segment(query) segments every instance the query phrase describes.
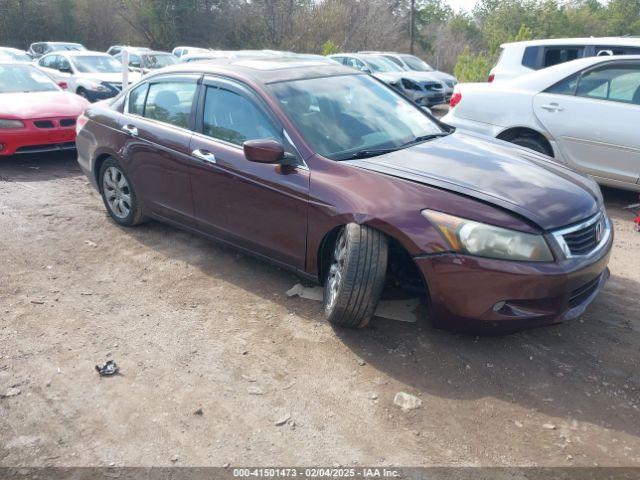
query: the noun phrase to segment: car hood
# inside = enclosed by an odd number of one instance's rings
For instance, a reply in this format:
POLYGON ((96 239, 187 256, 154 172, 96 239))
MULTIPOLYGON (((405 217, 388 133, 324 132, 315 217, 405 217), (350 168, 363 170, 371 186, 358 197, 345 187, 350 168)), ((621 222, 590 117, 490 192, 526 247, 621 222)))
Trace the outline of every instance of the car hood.
POLYGON ((89 104, 86 100, 79 96, 71 93, 60 91, 51 91, 49 92, 11 93, 0 94, 0 117, 6 118, 27 119, 66 117, 77 117, 89 104))
POLYGON ((486 137, 457 132, 450 135, 380 156, 365 159, 345 161, 347 164, 451 191, 489 203, 513 212, 529 220, 545 230, 551 230, 571 224, 594 215, 600 207, 601 199, 599 188, 590 178, 558 164, 549 158, 529 150, 486 137))
POLYGON ((373 75, 381 80, 385 82, 393 81, 397 81, 404 78, 418 82, 432 81, 434 82, 441 83, 442 81, 437 76, 432 73, 425 72, 403 71, 401 72, 394 72, 374 73, 373 75))
POLYGON ((439 71, 434 71, 430 73, 434 75, 438 78, 443 81, 457 81, 456 77, 445 72, 439 71))

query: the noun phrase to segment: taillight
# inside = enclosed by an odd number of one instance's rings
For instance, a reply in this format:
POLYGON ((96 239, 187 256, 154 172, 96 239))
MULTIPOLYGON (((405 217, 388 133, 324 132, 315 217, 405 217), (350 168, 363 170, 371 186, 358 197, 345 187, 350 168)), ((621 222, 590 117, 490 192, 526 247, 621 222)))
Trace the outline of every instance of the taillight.
POLYGON ((491 73, 488 78, 488 82, 490 83, 494 81, 495 78, 495 74, 491 73))
POLYGON ((87 123, 89 119, 83 114, 82 114, 77 118, 76 123, 76 135, 77 133, 78 135, 81 130, 87 123))
POLYGON ((452 96, 449 104, 451 108, 455 107, 461 100, 462 98, 462 94, 459 92, 455 92, 452 96))
POLYGON ((58 85, 60 88, 65 90, 68 89, 68 83, 63 81, 62 81, 58 83, 58 85))

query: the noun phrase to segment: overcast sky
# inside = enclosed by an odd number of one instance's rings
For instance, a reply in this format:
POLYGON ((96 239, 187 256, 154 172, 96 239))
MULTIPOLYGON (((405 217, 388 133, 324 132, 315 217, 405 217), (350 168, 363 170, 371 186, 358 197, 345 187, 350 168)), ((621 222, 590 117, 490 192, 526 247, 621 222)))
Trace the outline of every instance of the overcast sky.
POLYGON ((478 0, 445 0, 445 2, 453 8, 457 12, 461 10, 468 11, 466 12, 471 12, 477 1, 478 0))

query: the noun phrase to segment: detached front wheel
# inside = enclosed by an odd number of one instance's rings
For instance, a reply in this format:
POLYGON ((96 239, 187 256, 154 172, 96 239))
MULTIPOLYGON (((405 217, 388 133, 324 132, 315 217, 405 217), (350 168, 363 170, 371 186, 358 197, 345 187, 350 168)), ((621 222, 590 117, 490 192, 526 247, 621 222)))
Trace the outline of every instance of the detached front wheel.
POLYGON ((369 227, 352 223, 345 226, 339 233, 335 242, 324 287, 324 298, 323 309, 328 320, 335 325, 352 328, 364 327, 370 321, 382 293, 385 281, 388 257, 388 240, 383 234, 369 227))

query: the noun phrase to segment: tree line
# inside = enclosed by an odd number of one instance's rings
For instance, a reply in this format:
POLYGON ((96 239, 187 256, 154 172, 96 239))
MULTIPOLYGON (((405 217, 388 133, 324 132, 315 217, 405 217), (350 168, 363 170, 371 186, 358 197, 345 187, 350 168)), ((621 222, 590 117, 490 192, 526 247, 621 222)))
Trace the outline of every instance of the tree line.
POLYGON ((410 0, 0 0, 0 45, 26 48, 34 41, 59 40, 81 42, 91 49, 104 50, 112 44, 136 45, 168 50, 180 44, 220 49, 271 49, 326 54, 341 51, 376 50, 409 51, 410 18, 415 22, 415 52, 440 70, 452 71, 464 81, 484 79, 489 68, 493 65, 501 43, 516 40, 559 37, 640 35, 640 0, 610 0, 603 4, 597 0, 479 0, 472 12, 455 12, 442 0, 415 0, 414 15, 410 15, 410 0))

